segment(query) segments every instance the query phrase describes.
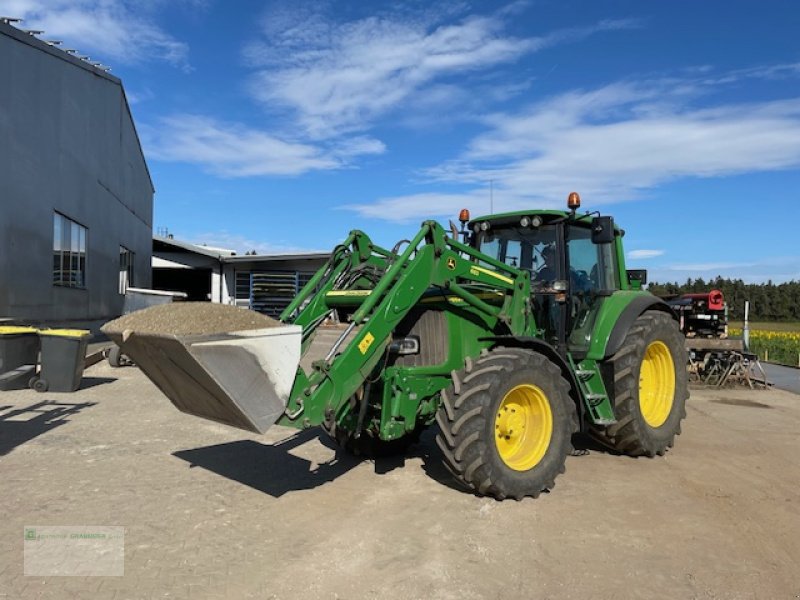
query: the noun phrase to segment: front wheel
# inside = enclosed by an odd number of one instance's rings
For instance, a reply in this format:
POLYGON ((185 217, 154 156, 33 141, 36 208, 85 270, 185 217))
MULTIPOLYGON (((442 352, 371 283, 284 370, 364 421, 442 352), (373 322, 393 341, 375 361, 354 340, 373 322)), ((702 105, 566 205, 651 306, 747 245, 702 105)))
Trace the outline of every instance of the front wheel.
POLYGON ((684 339, 676 322, 667 314, 660 312, 648 312, 635 319, 620 349, 611 359, 614 377, 614 411, 618 422, 596 432, 601 440, 620 452, 633 456, 648 456, 663 455, 674 443, 675 436, 681 434, 681 421, 686 416, 685 403, 689 396, 687 381, 687 356, 684 346, 684 339))
POLYGON ((515 348, 498 348, 473 361, 468 361, 465 370, 453 374, 453 387, 442 392, 441 404, 436 416, 440 431, 435 440, 442 451, 445 465, 460 482, 478 493, 501 499, 511 497, 519 500, 526 496, 534 497, 555 486, 555 478, 565 470, 565 460, 571 449, 571 435, 577 429, 575 405, 569 395, 569 385, 562 375, 560 369, 545 357, 531 350, 515 348))

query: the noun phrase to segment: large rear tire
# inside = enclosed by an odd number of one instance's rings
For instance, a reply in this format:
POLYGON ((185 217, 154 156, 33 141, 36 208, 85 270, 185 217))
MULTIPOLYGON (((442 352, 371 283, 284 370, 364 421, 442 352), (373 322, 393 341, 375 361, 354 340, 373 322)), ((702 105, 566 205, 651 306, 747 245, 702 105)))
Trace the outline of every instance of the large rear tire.
POLYGON ((441 393, 441 404, 436 417, 440 430, 435 441, 442 452, 445 465, 461 483, 479 494, 492 496, 500 500, 510 497, 520 500, 527 496, 537 497, 542 492, 554 487, 556 477, 565 471, 565 461, 572 448, 571 437, 577 426, 576 407, 569 394, 569 385, 556 365, 540 354, 527 349, 511 348, 498 348, 485 354, 475 361, 468 360, 465 369, 453 374, 453 386, 441 393))
POLYGON ((617 422, 597 432, 601 440, 620 452, 633 456, 648 456, 663 455, 674 443, 675 436, 681 434, 681 421, 686 416, 685 403, 689 396, 687 381, 687 356, 684 347, 684 338, 676 322, 667 314, 652 310, 638 317, 628 332, 621 348, 612 358, 613 375, 614 410, 617 422))

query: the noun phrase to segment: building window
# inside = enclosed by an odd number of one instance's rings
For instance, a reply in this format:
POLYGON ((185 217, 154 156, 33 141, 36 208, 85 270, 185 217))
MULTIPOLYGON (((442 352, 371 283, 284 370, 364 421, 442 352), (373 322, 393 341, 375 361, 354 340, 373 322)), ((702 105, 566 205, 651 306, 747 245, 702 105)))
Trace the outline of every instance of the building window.
POLYGON ((120 246, 119 283, 119 294, 125 294, 128 288, 134 286, 134 253, 123 246, 120 246))
POLYGON ((54 213, 53 268, 53 281, 54 285, 77 288, 85 288, 86 280, 87 228, 58 213, 54 213))

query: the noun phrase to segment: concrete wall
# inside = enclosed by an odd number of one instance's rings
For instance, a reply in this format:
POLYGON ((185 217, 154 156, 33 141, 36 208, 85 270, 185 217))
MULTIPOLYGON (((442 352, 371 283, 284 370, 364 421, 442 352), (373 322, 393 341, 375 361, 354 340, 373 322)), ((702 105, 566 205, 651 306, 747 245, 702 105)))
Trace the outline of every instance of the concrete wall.
POLYGON ((120 244, 135 252, 134 286, 149 288, 152 241, 152 185, 120 81, 9 26, 0 23, 0 235, 0 316, 45 322, 80 322, 105 320, 121 313, 123 298, 118 292, 119 248, 120 244), (75 289, 52 284, 53 211, 57 211, 88 228, 87 241, 86 289, 75 289))

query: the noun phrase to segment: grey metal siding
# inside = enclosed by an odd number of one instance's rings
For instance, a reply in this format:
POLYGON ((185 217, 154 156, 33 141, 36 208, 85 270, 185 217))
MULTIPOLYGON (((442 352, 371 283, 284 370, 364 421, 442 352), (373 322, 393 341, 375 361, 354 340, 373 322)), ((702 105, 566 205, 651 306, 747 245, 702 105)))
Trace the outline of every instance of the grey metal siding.
POLYGON ((120 81, 76 64, 73 58, 61 58, 57 52, 7 26, 0 26, 0 315, 35 321, 90 321, 107 319, 121 313, 123 300, 118 291, 119 249, 120 244, 135 252, 134 283, 139 287, 151 286, 152 215, 153 189, 120 81), (88 228, 86 289, 70 289, 52 285, 53 211, 59 212, 88 228))

